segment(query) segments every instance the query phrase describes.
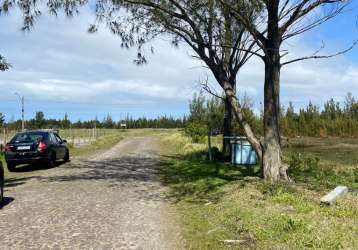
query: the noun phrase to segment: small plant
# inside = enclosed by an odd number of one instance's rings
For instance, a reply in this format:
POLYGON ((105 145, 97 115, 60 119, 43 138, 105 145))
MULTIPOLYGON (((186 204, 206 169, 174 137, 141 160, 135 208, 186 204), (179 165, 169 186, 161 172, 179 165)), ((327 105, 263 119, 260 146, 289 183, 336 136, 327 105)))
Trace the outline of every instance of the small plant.
POLYGON ((318 157, 314 157, 303 155, 300 153, 293 153, 290 157, 289 164, 290 168, 289 169, 289 173, 293 175, 298 175, 304 172, 316 172, 318 168, 319 164, 319 159, 318 157))
POLYGON ((290 184, 283 183, 279 183, 273 184, 269 182, 262 182, 258 187, 262 194, 269 196, 275 196, 282 193, 288 193, 292 194, 296 192, 295 188, 294 187, 289 185, 290 184))

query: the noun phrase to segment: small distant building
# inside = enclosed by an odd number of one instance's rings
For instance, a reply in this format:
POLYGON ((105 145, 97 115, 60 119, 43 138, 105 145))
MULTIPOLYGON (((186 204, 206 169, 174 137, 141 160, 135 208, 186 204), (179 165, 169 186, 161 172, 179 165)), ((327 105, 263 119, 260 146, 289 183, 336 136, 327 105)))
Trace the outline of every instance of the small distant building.
POLYGON ((122 129, 126 129, 127 128, 127 124, 125 122, 121 122, 120 125, 121 130, 122 129))

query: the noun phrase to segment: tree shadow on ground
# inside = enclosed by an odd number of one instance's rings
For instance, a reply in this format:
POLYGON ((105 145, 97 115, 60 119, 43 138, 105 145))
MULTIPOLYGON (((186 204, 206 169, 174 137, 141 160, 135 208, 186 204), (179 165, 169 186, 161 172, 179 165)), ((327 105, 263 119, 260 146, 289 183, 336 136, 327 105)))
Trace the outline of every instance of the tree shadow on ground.
POLYGON ((56 163, 55 167, 50 167, 45 164, 23 164, 16 167, 12 172, 8 173, 5 179, 5 188, 11 188, 25 184, 29 181, 33 179, 40 179, 40 177, 38 173, 38 171, 48 170, 59 166, 64 163, 60 162, 57 162, 59 163, 56 163))
POLYGON ((0 203, 0 210, 6 206, 8 205, 15 200, 14 198, 10 197, 4 197, 2 203, 0 203))
POLYGON ((130 187, 130 190, 138 194, 137 199, 156 200, 163 200, 165 197, 162 192, 158 192, 161 188, 158 177, 159 169, 158 161, 150 157, 132 156, 118 158, 99 161, 86 160, 78 162, 73 162, 66 165, 66 171, 61 174, 47 177, 39 177, 39 181, 52 182, 67 182, 90 181, 101 181, 106 186, 112 188, 130 187))
POLYGON ((232 182, 243 180, 247 177, 259 178, 260 172, 257 166, 236 166, 221 162, 203 160, 197 157, 192 157, 176 155, 162 155, 161 170, 161 176, 164 183, 171 187, 171 197, 178 201, 189 198, 194 202, 198 202, 217 201, 222 195, 221 187, 232 182))
POLYGON ((121 158, 108 160, 96 161, 87 160, 76 163, 72 163, 65 167, 66 169, 79 170, 72 173, 44 178, 48 181, 66 182, 70 181, 93 180, 102 180, 111 181, 113 185, 119 182, 144 181, 142 182, 152 181, 156 173, 158 173, 158 169, 157 162, 151 158, 141 157, 123 157, 121 158))
POLYGON ((56 167, 60 166, 65 163, 63 162, 56 162, 55 166, 54 167, 50 167, 50 166, 44 163, 29 164, 25 164, 17 166, 13 172, 16 173, 16 172, 19 173, 32 172, 42 170, 47 170, 56 167))
POLYGON ((38 176, 31 176, 29 177, 13 177, 7 178, 5 179, 5 183, 4 187, 6 188, 10 188, 18 186, 25 184, 28 180, 39 178, 38 176))

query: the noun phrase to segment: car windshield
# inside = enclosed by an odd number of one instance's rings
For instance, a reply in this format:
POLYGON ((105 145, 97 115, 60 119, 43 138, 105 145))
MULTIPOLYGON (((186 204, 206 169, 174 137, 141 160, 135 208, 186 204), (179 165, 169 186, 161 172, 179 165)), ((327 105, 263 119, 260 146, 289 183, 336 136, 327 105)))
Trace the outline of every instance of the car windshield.
POLYGON ((27 132, 23 133, 20 133, 16 134, 14 138, 11 141, 11 143, 26 142, 33 142, 40 141, 46 138, 46 133, 40 132, 27 132))

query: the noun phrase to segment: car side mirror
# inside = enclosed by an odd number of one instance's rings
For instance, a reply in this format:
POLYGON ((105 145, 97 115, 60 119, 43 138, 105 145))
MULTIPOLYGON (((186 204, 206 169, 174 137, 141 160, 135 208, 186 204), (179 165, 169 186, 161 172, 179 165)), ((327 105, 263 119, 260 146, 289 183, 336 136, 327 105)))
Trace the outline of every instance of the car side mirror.
POLYGON ((63 143, 67 143, 67 140, 62 140, 63 143))

